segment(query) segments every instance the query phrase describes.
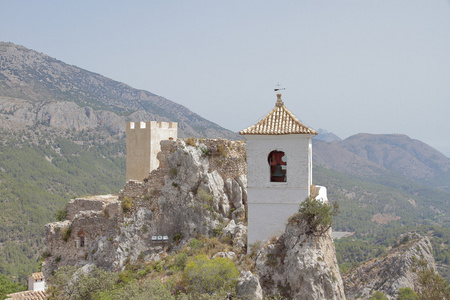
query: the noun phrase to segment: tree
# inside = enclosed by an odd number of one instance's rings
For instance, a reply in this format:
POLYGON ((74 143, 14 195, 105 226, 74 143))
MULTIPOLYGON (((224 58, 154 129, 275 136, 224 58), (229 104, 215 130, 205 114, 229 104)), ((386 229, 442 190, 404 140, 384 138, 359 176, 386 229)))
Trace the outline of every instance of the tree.
POLYGON ((331 205, 311 197, 308 198, 300 204, 299 211, 301 214, 301 218, 308 224, 309 228, 309 234, 318 235, 323 235, 332 225, 333 216, 337 215, 339 211, 339 205, 335 202, 331 205))
POLYGON ((418 280, 419 288, 416 292, 419 300, 450 300, 450 290, 446 287, 448 287, 448 283, 433 269, 428 267, 427 261, 423 258, 418 260, 415 267, 413 267, 413 271, 418 275, 418 280))
POLYGON ((26 286, 18 283, 14 283, 14 282, 8 279, 6 275, 0 274, 0 299, 6 299, 6 295, 8 294, 26 290, 27 288, 26 286))
POLYGON ((58 268, 54 275, 50 277, 48 281, 49 285, 49 289, 47 291, 48 299, 53 299, 76 300, 80 299, 87 300, 94 299, 94 296, 101 291, 112 288, 118 276, 116 273, 105 271, 98 267, 94 266, 86 273, 82 270, 72 266, 66 266, 58 268))

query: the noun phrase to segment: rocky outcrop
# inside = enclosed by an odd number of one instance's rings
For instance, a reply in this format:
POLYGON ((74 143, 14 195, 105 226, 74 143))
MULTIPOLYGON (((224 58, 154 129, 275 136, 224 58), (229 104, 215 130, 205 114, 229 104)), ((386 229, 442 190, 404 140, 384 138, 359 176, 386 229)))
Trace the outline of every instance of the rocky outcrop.
POLYGON ((238 280, 236 287, 236 295, 238 299, 247 300, 263 300, 263 293, 258 278, 249 271, 245 272, 242 272, 238 280))
POLYGON ((347 274, 343 276, 346 294, 349 299, 368 299, 376 291, 380 291, 386 295, 389 299, 396 299, 399 288, 404 288, 408 287, 414 290, 417 285, 417 277, 413 267, 419 259, 425 259, 429 268, 436 269, 435 262, 432 252, 432 247, 428 237, 419 235, 416 233, 407 233, 400 236, 396 243, 390 250, 386 256, 367 261, 347 274))
POLYGON ((274 238, 258 252, 256 263, 256 268, 265 296, 279 294, 287 299, 303 299, 307 300, 330 299, 345 299, 344 289, 336 258, 334 244, 331 235, 331 229, 321 236, 308 235, 309 227, 298 213, 290 218, 284 234, 279 237, 274 238))
MULTIPOLYGON (((194 237, 215 235, 228 236, 231 243, 244 249, 246 245, 246 226, 242 223, 245 217, 246 189, 246 166, 244 158, 245 146, 241 141, 187 139, 189 140, 161 141, 161 152, 157 155, 161 165, 143 182, 129 181, 115 198, 100 196, 71 200, 68 205, 68 221, 52 223, 46 225, 47 255, 44 271, 47 275, 59 265, 79 265, 94 264, 108 270, 121 270, 127 261, 134 261, 138 259, 157 260, 162 253, 182 248, 185 243, 194 237), (61 230, 55 228, 72 227, 72 233, 64 237, 61 230), (85 245, 80 247, 80 236, 84 236, 85 245), (115 210, 109 209, 113 204, 120 207, 115 210)), ((227 257, 233 257, 233 253, 223 253, 227 257)))

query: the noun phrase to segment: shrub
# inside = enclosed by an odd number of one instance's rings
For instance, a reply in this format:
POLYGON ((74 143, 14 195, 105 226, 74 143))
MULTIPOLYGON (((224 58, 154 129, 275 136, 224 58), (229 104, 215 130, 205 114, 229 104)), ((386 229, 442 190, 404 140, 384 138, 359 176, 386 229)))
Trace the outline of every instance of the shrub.
POLYGON ((213 195, 204 189, 199 189, 197 193, 197 199, 202 202, 210 204, 212 204, 212 201, 214 197, 213 195))
POLYGON ((174 260, 174 266, 179 269, 182 270, 185 268, 188 257, 187 253, 181 253, 177 255, 174 260))
POLYGON ((188 145, 192 146, 196 146, 196 140, 193 138, 187 138, 186 143, 188 145))
POLYGON ((124 213, 126 213, 131 210, 132 206, 133 206, 133 202, 132 198, 128 197, 124 197, 124 199, 122 201, 122 206, 124 213))
POLYGON ((70 225, 65 227, 62 230, 62 239, 66 242, 67 242, 71 235, 72 231, 72 227, 70 225))
POLYGON ((66 220, 67 216, 67 210, 68 209, 64 208, 62 209, 61 209, 57 211, 55 216, 56 216, 57 221, 62 221, 66 220))
POLYGON ((223 157, 227 157, 228 153, 227 154, 227 150, 225 146, 221 144, 219 144, 218 147, 218 153, 223 157))
POLYGON ((192 260, 188 261, 185 268, 183 276, 184 281, 186 282, 188 291, 195 294, 202 294, 206 293, 210 295, 219 290, 223 290, 232 292, 235 287, 239 273, 234 264, 230 259, 226 258, 217 257, 213 259, 208 259, 207 255, 198 255, 192 260))
POLYGON ((369 300, 389 300, 382 292, 378 291, 376 291, 369 300))
POLYGON ((318 235, 323 235, 332 225, 332 220, 333 216, 336 216, 339 211, 339 207, 336 202, 332 205, 323 202, 314 198, 308 198, 300 204, 299 211, 301 213, 300 217, 308 224, 309 228, 309 234, 318 235))
POLYGON ((416 300, 418 299, 417 295, 411 288, 407 287, 408 288, 399 288, 398 293, 397 300, 416 300))

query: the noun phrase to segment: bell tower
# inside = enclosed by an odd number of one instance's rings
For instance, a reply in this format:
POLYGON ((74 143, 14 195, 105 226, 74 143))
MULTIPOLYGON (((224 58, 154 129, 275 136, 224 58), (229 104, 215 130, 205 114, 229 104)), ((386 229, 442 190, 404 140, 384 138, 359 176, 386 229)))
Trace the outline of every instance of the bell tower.
POLYGON ((271 236, 281 234, 284 230, 287 219, 298 210, 299 204, 309 196, 312 182, 312 138, 317 132, 301 123, 284 105, 280 93, 278 93, 275 108, 256 124, 239 132, 246 139, 248 186, 248 244, 269 239, 271 236))

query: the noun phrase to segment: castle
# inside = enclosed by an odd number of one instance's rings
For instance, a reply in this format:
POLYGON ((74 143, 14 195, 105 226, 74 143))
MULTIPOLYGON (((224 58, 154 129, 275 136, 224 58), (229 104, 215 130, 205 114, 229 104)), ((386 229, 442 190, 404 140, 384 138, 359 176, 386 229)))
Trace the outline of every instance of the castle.
MULTIPOLYGON (((246 138, 246 145, 241 141, 197 139, 177 139, 177 123, 155 122, 127 122, 127 182, 119 195, 94 196, 72 199, 67 205, 67 220, 46 225, 47 258, 42 266, 45 277, 61 265, 83 265, 93 263, 107 270, 121 270, 127 261, 142 258, 147 261, 157 259, 161 253, 181 247, 194 237, 215 235, 226 236, 241 249, 257 241, 268 239, 283 232, 288 218, 297 211, 300 203, 310 195, 312 179, 312 137, 318 133, 302 124, 284 105, 279 95, 274 109, 258 123, 240 132, 246 138)), ((319 188, 319 198, 326 202, 326 188, 319 188)))

